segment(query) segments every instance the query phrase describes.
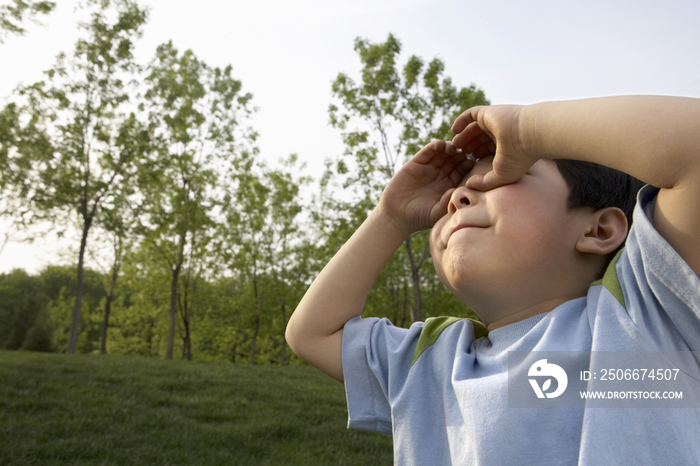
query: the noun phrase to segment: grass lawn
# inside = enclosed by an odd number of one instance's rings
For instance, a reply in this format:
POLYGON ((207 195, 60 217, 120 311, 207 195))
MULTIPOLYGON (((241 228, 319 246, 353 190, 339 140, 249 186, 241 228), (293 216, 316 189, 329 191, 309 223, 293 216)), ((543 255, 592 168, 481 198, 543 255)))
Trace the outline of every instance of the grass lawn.
POLYGON ((309 367, 269 367, 234 365, 227 363, 169 361, 123 356, 65 355, 19 352, 0 352, 0 465, 306 465, 391 465, 393 456, 390 436, 348 430, 343 386, 309 367))

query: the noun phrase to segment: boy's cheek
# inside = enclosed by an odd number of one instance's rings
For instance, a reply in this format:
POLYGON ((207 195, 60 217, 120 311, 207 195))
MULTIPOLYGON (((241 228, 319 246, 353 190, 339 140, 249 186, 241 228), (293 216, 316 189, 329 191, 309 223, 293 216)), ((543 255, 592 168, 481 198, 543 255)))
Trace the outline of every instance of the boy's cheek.
POLYGON ((446 279, 443 266, 443 260, 445 252, 445 246, 442 241, 441 236, 442 227, 446 223, 444 222, 435 225, 429 236, 429 243, 432 260, 436 273, 442 282, 451 289, 449 285, 449 281, 446 279))
MULTIPOLYGON (((442 243, 441 237, 441 233, 445 225, 449 219, 449 215, 445 215, 439 219, 432 228, 430 232, 429 238, 429 242, 431 253, 434 255, 440 247, 442 243)), ((442 248, 444 250, 444 244, 442 248)))
POLYGON ((449 286, 449 282, 446 279, 442 265, 441 258, 442 260, 442 256, 439 251, 434 251, 431 240, 431 253, 433 265, 437 275, 443 284, 449 286))
POLYGON ((440 242, 440 233, 441 229, 444 224, 441 219, 434 226, 430 231, 429 240, 429 247, 431 255, 433 262, 439 262, 440 256, 438 245, 440 242))

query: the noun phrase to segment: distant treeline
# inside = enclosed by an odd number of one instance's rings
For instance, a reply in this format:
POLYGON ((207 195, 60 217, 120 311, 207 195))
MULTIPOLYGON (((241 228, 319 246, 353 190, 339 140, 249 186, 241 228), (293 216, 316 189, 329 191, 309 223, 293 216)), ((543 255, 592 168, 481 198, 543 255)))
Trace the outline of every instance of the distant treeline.
MULTIPOLYGON (((121 278, 120 291, 112 303, 112 313, 106 334, 103 334, 105 309, 110 278, 89 269, 85 271, 83 308, 77 351, 81 353, 99 353, 104 341, 106 351, 115 354, 127 354, 160 357, 165 355, 168 324, 169 289, 168 277, 163 274, 140 275, 136 267, 127 266, 121 278)), ((284 317, 279 310, 276 316, 270 306, 258 317, 257 355, 252 354, 256 312, 246 306, 250 297, 230 278, 211 283, 202 280, 195 288, 191 306, 195 308, 190 323, 190 354, 182 353, 183 359, 194 354, 199 360, 229 360, 233 362, 250 362, 254 359, 262 364, 286 364, 294 354, 287 352, 283 339, 284 317)), ((49 352, 66 352, 72 312, 75 299, 77 271, 75 267, 50 266, 35 276, 19 269, 7 274, 0 274, 0 350, 23 350, 49 352)), ((184 349, 186 334, 180 326, 178 347, 184 349)), ((273 300, 279 297, 271 292, 268 299, 273 300)))
MULTIPOLYGON (((212 282, 201 280, 190 297, 193 309, 189 320, 189 354, 185 352, 187 335, 182 324, 178 325, 177 356, 190 357, 200 360, 228 360, 232 362, 281 365, 299 361, 286 347, 283 334, 289 312, 295 306, 305 289, 303 285, 289 293, 292 298, 285 305, 279 290, 268 276, 260 279, 259 286, 268 290, 259 313, 251 305, 255 303, 254 292, 246 282, 238 282, 231 278, 221 278, 212 282)), ((107 331, 103 334, 107 289, 111 277, 88 269, 85 274, 81 321, 77 353, 99 353, 104 343, 106 353, 165 357, 168 328, 169 286, 167 275, 161 273, 140 274, 138 266, 128 265, 120 278, 119 293, 113 301, 107 331)), ((51 352, 66 352, 75 297, 77 271, 75 267, 51 266, 33 276, 20 269, 0 275, 0 350, 21 350, 51 352)), ((369 298, 367 314, 384 315, 399 323, 410 324, 407 314, 410 303, 410 287, 404 287, 395 302, 390 289, 391 279, 387 274, 369 298)), ((468 316, 466 309, 446 295, 440 282, 426 282, 424 301, 439 309, 427 315, 450 314, 468 316)))

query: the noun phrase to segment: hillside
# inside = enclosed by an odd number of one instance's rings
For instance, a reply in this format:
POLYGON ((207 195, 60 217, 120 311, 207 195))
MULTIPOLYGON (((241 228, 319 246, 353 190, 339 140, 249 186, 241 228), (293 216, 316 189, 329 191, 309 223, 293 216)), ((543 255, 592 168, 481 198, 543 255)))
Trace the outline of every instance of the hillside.
POLYGON ((369 465, 392 464, 391 440, 389 436, 348 430, 343 386, 308 367, 269 367, 234 365, 227 363, 170 361, 123 356, 65 355, 19 352, 0 352, 0 465, 147 465, 369 465))

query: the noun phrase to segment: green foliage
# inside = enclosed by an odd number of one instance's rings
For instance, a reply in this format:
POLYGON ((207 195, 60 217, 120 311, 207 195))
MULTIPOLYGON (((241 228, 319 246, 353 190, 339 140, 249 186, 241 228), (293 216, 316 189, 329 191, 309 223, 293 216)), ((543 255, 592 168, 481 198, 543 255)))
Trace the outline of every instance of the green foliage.
POLYGON ((0 438, 4 439, 0 453, 0 464, 9 466, 20 465, 96 464, 107 465, 136 464, 205 465, 318 465, 392 464, 392 437, 379 434, 346 430, 347 416, 343 386, 309 367, 252 367, 227 363, 189 363, 120 356, 48 355, 19 352, 0 352, 0 438))
MULTIPOLYGON (((20 349, 39 351, 66 351, 76 292, 76 279, 77 271, 73 268, 52 266, 46 268, 38 276, 31 276, 22 270, 0 275, 0 348, 13 350, 20 349)), ((85 298, 82 304, 82 320, 80 324, 81 331, 78 348, 79 352, 88 353, 96 350, 99 339, 99 314, 100 303, 104 296, 104 290, 101 278, 97 273, 87 269, 85 276, 85 298)))
POLYGON ((0 44, 4 43, 5 38, 10 34, 15 34, 22 35, 26 33, 26 29, 23 27, 23 23, 28 20, 34 22, 38 22, 36 16, 41 14, 46 15, 50 13, 55 7, 56 3, 51 1, 13 0, 11 4, 4 5, 0 6, 0 44))
POLYGON ((22 270, 15 270, 10 273, 0 275, 0 349, 8 349, 12 350, 19 349, 23 344, 28 333, 35 325, 42 311, 46 306, 48 299, 43 292, 40 277, 32 277, 22 270))
POLYGON ((81 310, 84 257, 90 230, 100 207, 114 196, 115 186, 127 182, 136 169, 136 161, 142 153, 147 134, 133 114, 127 114, 125 108, 132 90, 126 79, 138 69, 133 59, 134 41, 140 37, 148 12, 130 0, 90 0, 84 5, 91 19, 78 25, 85 35, 76 42, 72 55, 60 54, 54 67, 46 72, 48 80, 18 88, 18 103, 10 103, 3 111, 3 163, 6 170, 17 174, 5 180, 2 187, 14 194, 23 193, 31 202, 30 208, 43 213, 44 217, 62 216, 66 225, 76 219, 82 232, 78 260, 77 292, 72 320, 68 352, 75 352, 81 310))
MULTIPOLYGON (((342 157, 327 164, 327 170, 322 180, 314 217, 322 236, 328 259, 347 240, 378 202, 383 188, 403 162, 431 140, 452 138, 449 130, 452 121, 468 107, 489 104, 483 92, 474 86, 458 89, 449 77, 444 76, 445 64, 437 58, 428 63, 415 55, 408 58, 403 66, 399 65, 400 43, 391 33, 385 42, 375 44, 359 37, 354 43, 361 62, 361 81, 357 83, 346 74, 340 73, 331 86, 335 102, 329 106, 330 124, 341 131, 346 150, 342 157)), ((429 294, 430 300, 423 303, 425 288, 436 280, 435 272, 429 267, 428 238, 424 231, 411 236, 382 271, 367 299, 364 313, 371 315, 394 315, 395 322, 402 325, 436 314, 462 315, 466 310, 444 296, 429 294)))
POLYGON ((360 173, 352 183, 361 182, 378 192, 401 163, 433 139, 451 139, 449 128, 453 120, 467 108, 477 105, 485 105, 489 103, 483 92, 474 86, 458 89, 449 77, 444 77, 445 63, 436 58, 426 65, 424 60, 414 55, 410 57, 400 70, 397 62, 402 48, 400 43, 391 33, 384 43, 373 44, 364 39, 357 38, 354 46, 362 64, 360 84, 356 83, 346 74, 340 73, 332 85, 332 93, 340 105, 330 104, 329 111, 331 125, 342 130, 347 150, 345 155, 354 155, 360 173), (349 131, 350 124, 366 128, 349 131))
POLYGON ((183 339, 185 357, 192 358, 190 327, 195 314, 202 311, 197 300, 197 284, 216 270, 215 211, 221 205, 224 193, 218 189, 220 174, 233 171, 239 158, 238 151, 255 136, 243 126, 243 120, 251 114, 250 94, 243 94, 241 83, 232 77, 232 68, 211 68, 197 58, 191 50, 181 53, 169 42, 158 47, 146 80, 146 99, 154 151, 142 168, 140 187, 144 197, 145 218, 140 229, 145 238, 158 253, 157 260, 171 275, 170 300, 170 318, 166 357, 173 358, 175 330, 178 325, 183 339))
POLYGON ((36 318, 33 325, 26 334, 20 349, 25 351, 52 352, 56 352, 55 331, 55 324, 52 320, 48 309, 43 309, 36 318))
MULTIPOLYGON (((269 166, 255 148, 256 133, 249 125, 253 98, 233 76, 232 66, 211 67, 190 50, 180 51, 170 42, 160 45, 147 68, 137 65, 132 54, 149 13, 132 0, 88 0, 84 5, 83 36, 70 54, 61 54, 43 81, 19 88, 12 101, 0 110, 0 215, 11 224, 0 243, 40 220, 49 220, 60 230, 76 224, 83 232, 77 267, 49 267, 34 277, 18 271, 0 276, 0 349, 59 351, 98 352, 108 307, 110 311, 104 350, 118 354, 270 365, 301 364, 285 345, 284 332, 289 316, 316 275, 376 205, 384 185, 408 155, 432 138, 447 138, 450 121, 465 108, 488 102, 477 87, 457 88, 447 76, 441 60, 427 61, 415 56, 401 61, 401 43, 393 36, 377 44, 359 38, 354 43, 361 65, 358 82, 342 72, 332 84, 333 102, 329 109, 331 124, 341 131, 346 151, 341 157, 328 161, 314 197, 309 191, 312 180, 302 174, 304 168, 295 153, 269 166), (111 264, 99 273, 83 268, 87 248, 106 250, 109 245, 111 264)), ((366 301, 364 315, 384 315, 403 327, 421 316, 471 314, 439 281, 429 263, 427 234, 413 235, 383 269, 366 301)))
POLYGON ((107 353, 161 357, 165 355, 170 297, 170 272, 159 265, 157 258, 158 252, 148 242, 144 242, 126 258, 120 283, 120 298, 113 303, 107 342, 107 353))
POLYGON ((261 359, 256 357, 263 354, 263 361, 286 363, 290 358, 284 338, 284 331, 289 315, 299 301, 309 281, 309 271, 304 267, 309 248, 308 237, 302 230, 300 222, 303 206, 299 198, 300 190, 310 182, 309 178, 297 175, 302 169, 295 154, 282 161, 280 168, 270 170, 264 163, 249 156, 242 157, 238 162, 237 171, 231 173, 228 192, 232 193, 227 199, 224 210, 226 218, 221 235, 225 240, 224 258, 231 271, 243 284, 234 308, 241 325, 232 344, 232 358, 240 359, 238 355, 242 349, 248 352, 246 359, 252 364, 261 359))

